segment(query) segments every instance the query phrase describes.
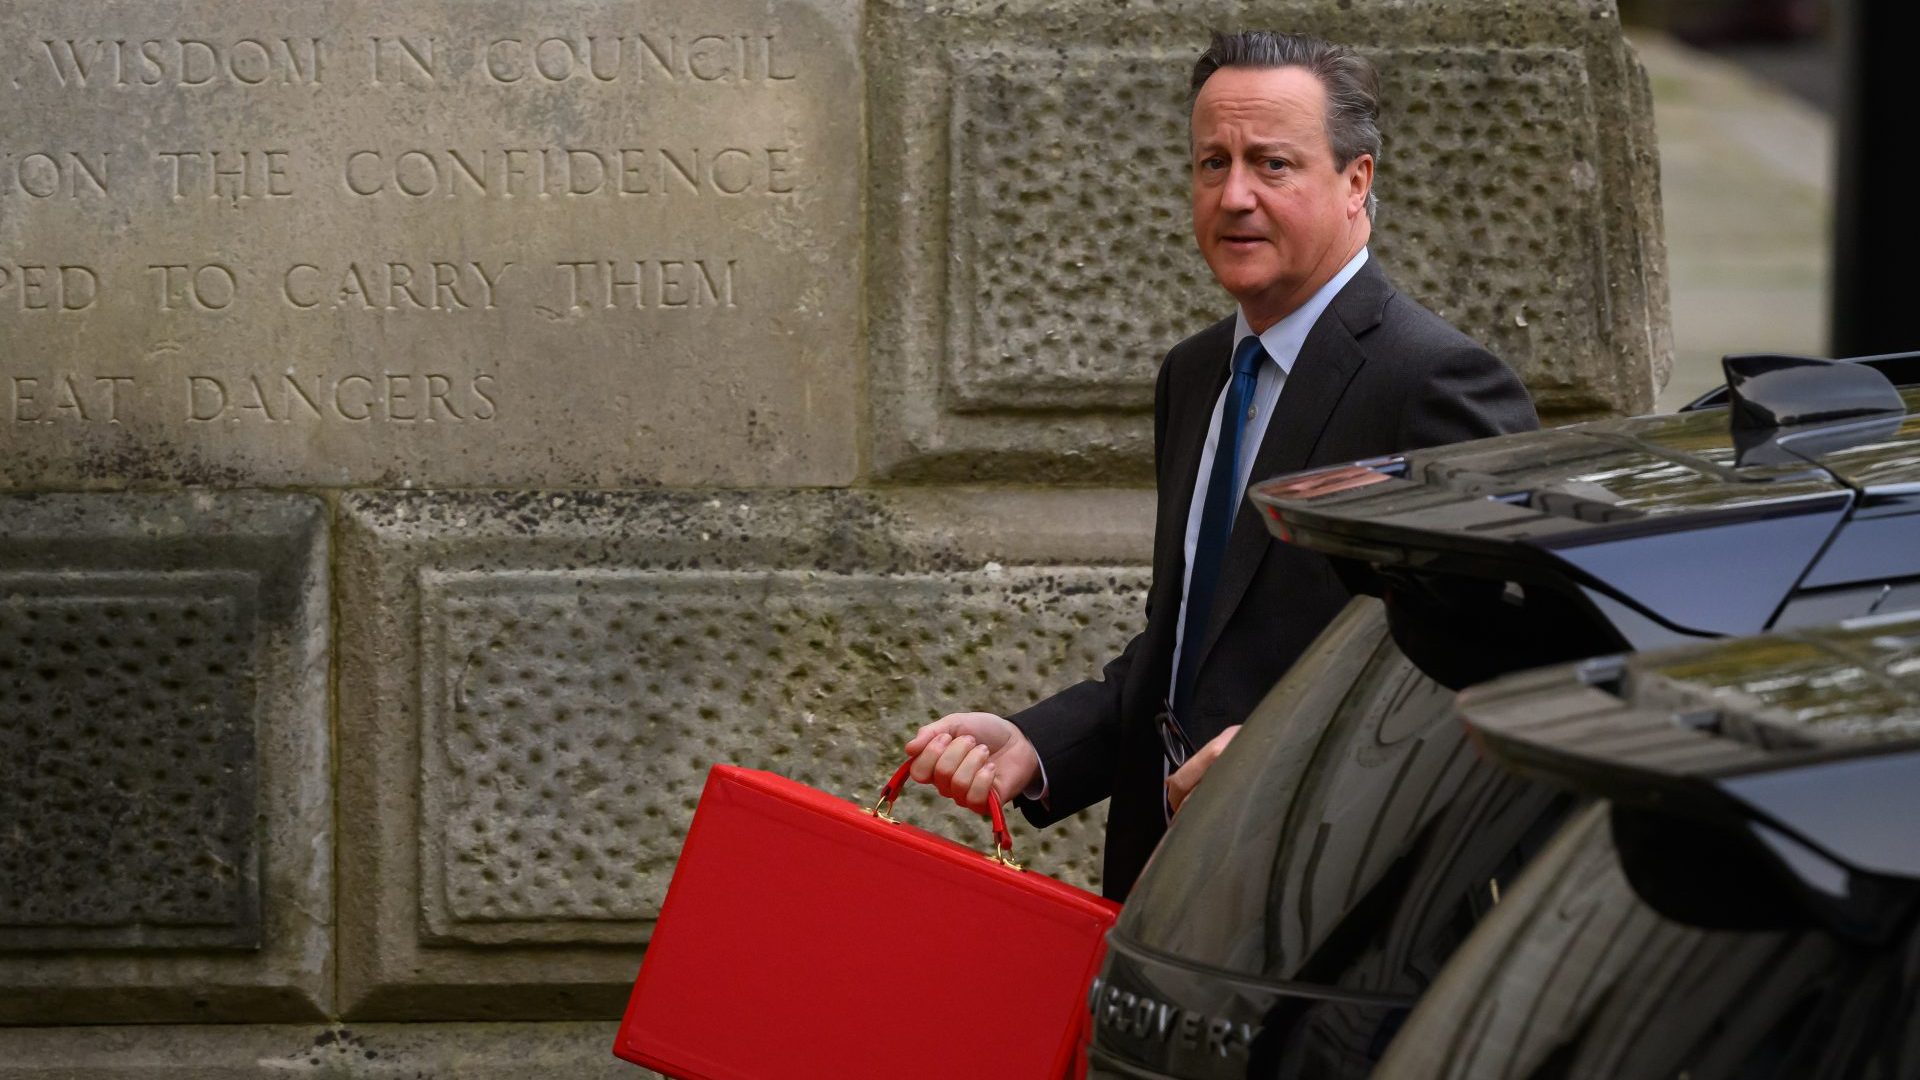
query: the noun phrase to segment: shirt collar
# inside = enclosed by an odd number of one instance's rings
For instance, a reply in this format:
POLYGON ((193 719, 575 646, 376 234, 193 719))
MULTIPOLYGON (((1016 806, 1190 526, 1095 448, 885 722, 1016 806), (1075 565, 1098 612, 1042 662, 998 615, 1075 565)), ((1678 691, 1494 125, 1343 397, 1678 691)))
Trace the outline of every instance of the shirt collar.
MULTIPOLYGON (((1259 335, 1263 347, 1284 373, 1289 373, 1309 332, 1336 295, 1364 265, 1368 258, 1367 248, 1363 246, 1339 271, 1302 305, 1259 335)), ((1242 310, 1237 310, 1234 338, 1234 347, 1253 332, 1242 310)))

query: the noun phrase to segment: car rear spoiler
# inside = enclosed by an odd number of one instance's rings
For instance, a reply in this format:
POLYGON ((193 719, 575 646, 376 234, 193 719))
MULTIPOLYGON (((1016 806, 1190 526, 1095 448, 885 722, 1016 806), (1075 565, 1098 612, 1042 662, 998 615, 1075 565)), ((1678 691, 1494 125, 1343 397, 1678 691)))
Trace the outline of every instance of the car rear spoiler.
POLYGON ((1697 925, 1737 926, 1759 913, 1798 909, 1843 935, 1873 940, 1885 935, 1920 902, 1920 694, 1911 676, 1888 674, 1920 661, 1920 618, 1909 612, 1801 634, 1765 636, 1587 661, 1505 677, 1465 691, 1457 705, 1470 736, 1486 757, 1516 772, 1612 800, 1623 867, 1644 899, 1671 917, 1697 925), (1861 685, 1855 712, 1820 712, 1823 737, 1805 717, 1748 691, 1785 680, 1814 686, 1861 685))

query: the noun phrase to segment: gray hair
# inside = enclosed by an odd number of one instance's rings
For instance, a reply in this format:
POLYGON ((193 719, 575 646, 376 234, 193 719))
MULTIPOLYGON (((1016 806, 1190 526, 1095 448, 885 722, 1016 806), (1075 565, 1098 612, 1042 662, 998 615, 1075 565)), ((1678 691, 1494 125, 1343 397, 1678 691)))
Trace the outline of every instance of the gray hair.
MULTIPOLYGON (((1189 107, 1211 75, 1223 68, 1302 68, 1316 77, 1325 89, 1328 101, 1326 123, 1335 168, 1343 170, 1361 155, 1370 155, 1377 164, 1382 149, 1378 121, 1378 74, 1372 63, 1351 48, 1309 36, 1268 31, 1214 32, 1206 51, 1195 64, 1191 80, 1189 107)), ((1370 219, 1375 215, 1377 201, 1370 186, 1364 208, 1370 219)))

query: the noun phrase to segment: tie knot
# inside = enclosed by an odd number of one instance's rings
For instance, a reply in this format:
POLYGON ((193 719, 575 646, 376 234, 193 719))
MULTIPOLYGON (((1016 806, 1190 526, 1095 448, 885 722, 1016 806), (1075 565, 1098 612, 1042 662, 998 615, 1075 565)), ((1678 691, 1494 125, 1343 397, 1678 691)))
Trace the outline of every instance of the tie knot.
POLYGON ((1232 370, 1235 375, 1255 375, 1261 363, 1268 355, 1258 335, 1249 335, 1241 340, 1236 347, 1232 361, 1232 370))

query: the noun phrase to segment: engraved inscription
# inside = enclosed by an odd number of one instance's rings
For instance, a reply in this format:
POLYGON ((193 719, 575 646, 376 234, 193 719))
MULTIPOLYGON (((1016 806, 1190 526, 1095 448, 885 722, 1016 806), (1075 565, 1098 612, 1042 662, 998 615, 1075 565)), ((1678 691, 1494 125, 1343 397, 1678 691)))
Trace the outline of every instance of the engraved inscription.
POLYGON ((734 284, 737 260, 668 259, 664 260, 619 260, 564 262, 557 266, 566 273, 570 309, 601 308, 736 308, 734 284))
POLYGON ((115 5, 84 20, 63 0, 17 0, 0 6, 0 88, 13 119, 0 134, 0 424, 0 489, 93 483, 109 468, 131 480, 242 479, 265 484, 802 484, 849 484, 858 470, 861 304, 843 269, 861 261, 859 15, 821 0, 716 0, 699 6, 574 4, 482 12, 459 0, 414 0, 399 6, 323 0, 271 10, 227 0, 115 5))
MULTIPOLYGON (((331 375, 287 370, 278 372, 194 373, 165 385, 178 392, 179 412, 190 426, 219 422, 285 424, 306 421, 339 421, 349 423, 486 423, 499 417, 500 381, 491 373, 465 374, 431 371, 370 371, 331 375)), ((134 375, 49 371, 10 375, 4 383, 4 419, 20 425, 91 423, 118 425, 131 413, 131 404, 157 384, 134 375)))
POLYGON ((418 38, 373 36, 369 38, 369 56, 372 82, 377 85, 383 81, 420 82, 432 82, 436 77, 435 42, 431 36, 418 38))
POLYGON ((206 87, 221 83, 254 87, 271 82, 319 86, 326 47, 321 38, 280 37, 227 40, 180 38, 135 40, 41 39, 36 43, 44 66, 36 70, 60 87, 139 86, 206 87))
POLYGON ((135 380, 132 376, 116 375, 97 376, 68 373, 56 373, 41 376, 15 375, 10 377, 8 387, 8 418, 15 423, 54 423, 66 421, 120 423, 123 402, 135 380))
POLYGON ((21 152, 9 151, 0 152, 0 196, 21 196, 32 199, 73 199, 108 195, 112 152, 63 150, 55 151, 34 150, 21 152))
MULTIPOLYGON (((360 67, 348 75, 373 86, 431 85, 446 72, 463 71, 494 85, 588 83, 613 84, 778 84, 796 81, 801 71, 793 47, 778 34, 765 32, 693 33, 529 32, 482 39, 453 39, 432 35, 367 35, 358 46, 360 67)), ((38 38, 27 78, 70 89, 252 87, 273 84, 318 87, 340 71, 343 54, 357 47, 342 36, 258 36, 229 39, 208 37, 102 38, 38 38)))
POLYGON ((668 147, 591 148, 571 147, 357 150, 346 156, 341 174, 345 190, 355 196, 454 197, 506 199, 595 196, 792 194, 795 190, 793 152, 790 147, 668 147))
POLYGON ((100 275, 92 267, 76 264, 26 264, 0 262, 0 310, 17 310, 21 312, 79 312, 95 306, 100 290, 100 275))
POLYGON ((286 197, 292 195, 291 182, 287 172, 289 150, 162 150, 154 155, 167 166, 171 197, 177 200, 195 197, 231 201, 286 197))
POLYGON ((232 268, 219 263, 200 264, 159 264, 146 267, 155 285, 159 310, 167 311, 188 308, 201 311, 221 311, 232 305, 238 290, 237 278, 232 268))
POLYGON ((277 375, 252 373, 237 377, 194 374, 186 377, 186 420, 191 423, 259 421, 278 424, 307 419, 398 423, 487 422, 498 416, 496 378, 489 374, 459 376, 443 373, 386 372, 352 373, 337 377, 300 376, 290 372, 277 375))
POLYGON ((288 306, 303 310, 319 309, 372 311, 493 309, 498 306, 498 287, 514 262, 448 261, 428 260, 424 261, 353 262, 325 267, 311 263, 295 263, 281 275, 281 294, 288 306))
POLYGON ((683 80, 697 83, 784 82, 797 78, 793 63, 774 34, 628 35, 585 35, 572 36, 514 37, 497 39, 486 45, 484 71, 496 83, 594 81, 603 83, 683 80))

